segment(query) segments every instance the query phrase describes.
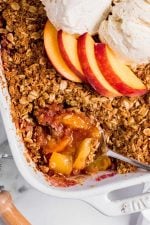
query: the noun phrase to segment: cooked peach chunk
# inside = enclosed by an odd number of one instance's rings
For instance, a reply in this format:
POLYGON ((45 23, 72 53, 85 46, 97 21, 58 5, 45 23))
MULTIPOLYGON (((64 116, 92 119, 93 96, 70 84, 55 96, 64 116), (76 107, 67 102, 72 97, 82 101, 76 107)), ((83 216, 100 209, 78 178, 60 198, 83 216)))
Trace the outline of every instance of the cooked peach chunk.
POLYGON ((63 117, 62 122, 63 124, 73 129, 88 129, 89 127, 89 123, 86 118, 83 118, 77 114, 73 113, 75 114, 69 114, 63 117))
POLYGON ((94 138, 99 139, 101 138, 101 134, 99 129, 95 126, 93 126, 90 130, 89 128, 89 133, 90 137, 94 138))
POLYGON ((63 152, 62 153, 66 155, 70 155, 74 156, 76 151, 76 150, 75 146, 71 145, 73 146, 67 146, 63 152))
POLYGON ((109 157, 108 156, 104 156, 102 155, 100 156, 94 161, 90 164, 89 165, 86 169, 87 173, 88 172, 94 173, 100 171, 104 171, 108 169, 111 165, 111 161, 109 157))
POLYGON ((60 153, 54 152, 53 152, 49 162, 49 168, 53 170, 57 173, 60 173, 66 175, 70 175, 70 174, 72 170, 72 157, 69 155, 65 155, 60 153))
POLYGON ((53 139, 49 140, 47 144, 43 149, 44 154, 48 154, 54 152, 61 152, 71 143, 72 139, 71 137, 65 137, 63 138, 57 142, 55 141, 57 140, 53 139))
POLYGON ((74 169, 81 170, 85 168, 86 164, 86 160, 91 150, 91 144, 92 138, 87 138, 83 140, 80 145, 78 150, 76 158, 74 162, 73 167, 74 169))

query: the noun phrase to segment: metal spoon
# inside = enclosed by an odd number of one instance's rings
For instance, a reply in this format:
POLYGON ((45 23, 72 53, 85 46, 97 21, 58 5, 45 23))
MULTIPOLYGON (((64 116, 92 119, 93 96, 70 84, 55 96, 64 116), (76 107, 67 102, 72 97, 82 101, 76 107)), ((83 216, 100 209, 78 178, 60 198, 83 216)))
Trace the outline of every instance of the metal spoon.
POLYGON ((127 157, 117 153, 110 149, 108 147, 106 143, 104 133, 102 129, 101 131, 101 135, 102 133, 101 138, 102 144, 104 149, 103 150, 104 154, 105 154, 110 157, 121 160, 122 161, 126 162, 132 165, 145 170, 150 171, 150 165, 148 165, 144 163, 142 163, 137 160, 127 157))

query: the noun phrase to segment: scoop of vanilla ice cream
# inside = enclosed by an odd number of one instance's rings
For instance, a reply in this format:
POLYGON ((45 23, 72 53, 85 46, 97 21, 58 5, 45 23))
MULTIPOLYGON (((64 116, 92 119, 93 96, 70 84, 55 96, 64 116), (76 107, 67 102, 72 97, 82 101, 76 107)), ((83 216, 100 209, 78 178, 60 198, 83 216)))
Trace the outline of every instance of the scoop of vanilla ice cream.
POLYGON ((106 43, 126 64, 131 65, 136 65, 150 62, 150 0, 125 0, 115 5, 112 9, 112 15, 109 16, 108 20, 104 20, 101 24, 99 30, 99 36, 102 42, 106 43))
POLYGON ((89 32, 90 34, 94 34, 98 32, 99 25, 102 20, 105 19, 108 14, 110 10, 112 0, 41 0, 45 7, 46 12, 49 19, 52 23, 58 30, 61 29, 69 33, 82 34, 86 32, 89 32))

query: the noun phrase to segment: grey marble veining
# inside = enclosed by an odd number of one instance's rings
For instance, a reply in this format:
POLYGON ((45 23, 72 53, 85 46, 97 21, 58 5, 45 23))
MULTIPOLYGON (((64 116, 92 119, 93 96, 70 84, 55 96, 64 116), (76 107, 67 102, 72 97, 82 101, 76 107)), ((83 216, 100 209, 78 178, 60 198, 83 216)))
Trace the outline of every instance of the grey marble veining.
MULTIPOLYGON (((14 201, 15 201, 23 195, 23 193, 24 193, 29 190, 32 189, 26 182, 22 177, 18 171, 18 169, 17 169, 13 159, 0 159, 0 164, 2 165, 0 171, 0 185, 4 186, 6 190, 7 190, 11 193, 13 200, 14 201)), ((0 116, 0 153, 7 153, 11 154, 5 131, 2 120, 1 115, 0 116)), ((2 221, 0 220, 0 225, 4 225, 2 221)))
MULTIPOLYGON (((23 192, 28 190, 30 187, 27 183, 22 177, 18 171, 14 162, 13 159, 2 159, 1 158, 0 163, 2 166, 0 170, 0 185, 4 185, 6 190, 10 191, 11 192, 14 199, 15 199, 20 196, 23 192)), ((3 125, 2 120, 0 115, 0 153, 7 153, 11 154, 5 131, 3 125)))
POLYGON ((3 125, 1 115, 0 118, 0 145, 7 140, 6 133, 5 133, 3 125))

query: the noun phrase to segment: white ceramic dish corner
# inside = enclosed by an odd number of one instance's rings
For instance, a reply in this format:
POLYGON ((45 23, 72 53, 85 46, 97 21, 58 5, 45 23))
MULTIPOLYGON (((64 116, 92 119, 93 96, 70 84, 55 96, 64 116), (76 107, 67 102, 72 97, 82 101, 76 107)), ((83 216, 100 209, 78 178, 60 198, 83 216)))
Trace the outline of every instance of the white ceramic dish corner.
POLYGON ((7 87, 5 78, 4 76, 2 64, 0 58, 0 109, 2 116, 8 139, 9 143, 14 159, 19 170, 22 175, 33 187, 46 194, 63 198, 67 198, 78 199, 85 201, 94 207, 102 213, 109 216, 115 216, 129 214, 133 213, 150 208, 150 193, 146 193, 141 195, 122 200, 112 201, 109 199, 108 194, 113 191, 118 189, 127 188, 134 185, 144 183, 150 180, 150 173, 143 172, 139 172, 131 174, 125 175, 116 175, 110 178, 97 182, 95 177, 91 177, 86 180, 83 185, 77 185, 72 187, 66 188, 53 187, 49 184, 41 173, 36 171, 33 164, 29 165, 24 156, 25 149, 24 145, 20 139, 16 134, 16 129, 11 117, 10 110, 10 98, 7 87))

